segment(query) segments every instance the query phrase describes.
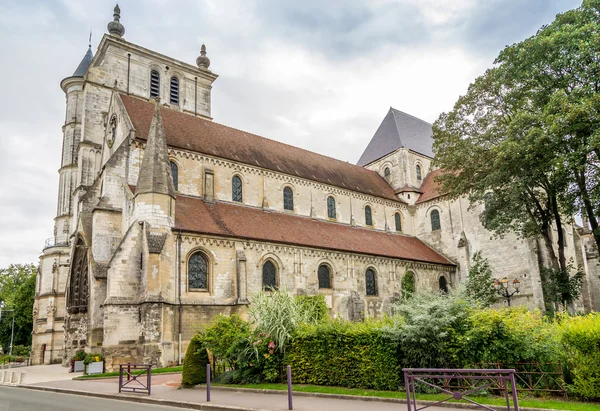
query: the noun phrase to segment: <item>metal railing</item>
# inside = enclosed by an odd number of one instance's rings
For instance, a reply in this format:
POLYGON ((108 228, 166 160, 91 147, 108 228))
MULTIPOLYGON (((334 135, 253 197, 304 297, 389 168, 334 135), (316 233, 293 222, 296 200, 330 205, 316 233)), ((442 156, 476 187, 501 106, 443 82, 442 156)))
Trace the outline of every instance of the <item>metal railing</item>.
POLYGON ((119 393, 124 392, 145 392, 149 395, 151 395, 151 374, 152 364, 129 364, 121 364, 119 371, 119 393), (139 379, 143 376, 145 376, 145 384, 139 379))
POLYGON ((52 247, 63 246, 69 246, 70 244, 69 238, 66 236, 62 236, 64 237, 52 237, 45 240, 45 242, 44 249, 52 247))

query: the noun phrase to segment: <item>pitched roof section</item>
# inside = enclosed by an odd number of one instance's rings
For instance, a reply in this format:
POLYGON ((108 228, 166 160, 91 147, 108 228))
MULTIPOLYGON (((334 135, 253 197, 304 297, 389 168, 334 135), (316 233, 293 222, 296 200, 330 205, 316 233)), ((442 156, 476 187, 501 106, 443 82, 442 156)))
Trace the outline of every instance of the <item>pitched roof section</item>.
POLYGON ((156 102, 148 134, 147 142, 140 170, 136 190, 136 194, 150 193, 165 194, 175 198, 175 190, 171 174, 171 170, 162 118, 160 112, 160 104, 156 102))
MULTIPOLYGON (((160 108, 168 145, 175 147, 223 158, 299 177, 342 188, 392 200, 399 201, 390 185, 376 172, 348 163, 275 141, 166 108, 160 108)), ((152 103, 124 95, 120 96, 140 139, 146 139, 152 115, 152 103)))
POLYGON ((430 200, 437 198, 444 195, 439 184, 435 181, 435 177, 441 174, 443 170, 439 169, 432 171, 428 173, 420 188, 423 193, 419 198, 416 203, 417 204, 423 203, 430 200))
POLYGON ((433 158, 433 154, 432 147, 433 143, 432 134, 432 125, 415 117, 390 107, 389 111, 385 117, 360 158, 357 164, 360 166, 365 166, 391 153, 400 148, 404 147, 416 152, 433 158))
POLYGON ((178 195, 176 203, 176 221, 174 229, 213 235, 303 246, 378 256, 446 265, 454 264, 415 237, 393 234, 335 223, 315 220, 310 218, 291 215, 284 213, 269 212, 259 209, 219 202, 207 203, 198 198, 178 195))
POLYGON ((93 53, 90 46, 87 51, 80 63, 73 74, 72 77, 83 77, 88 69, 93 58, 93 53))

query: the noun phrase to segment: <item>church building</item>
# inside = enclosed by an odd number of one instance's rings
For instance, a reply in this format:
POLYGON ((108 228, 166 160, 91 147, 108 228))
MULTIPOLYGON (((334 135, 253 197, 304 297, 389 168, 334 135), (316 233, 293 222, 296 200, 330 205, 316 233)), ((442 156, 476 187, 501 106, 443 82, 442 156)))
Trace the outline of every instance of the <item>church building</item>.
MULTIPOLYGON (((218 75, 212 72, 204 44, 194 66, 126 41, 118 7, 94 55, 90 46, 74 73, 60 82, 67 99, 54 236, 46 242, 41 256, 35 294, 32 363, 67 363, 77 350, 103 353, 107 370, 128 362, 166 366, 180 363, 190 338, 219 314, 246 314, 254 294, 279 288, 294 294, 323 294, 333 317, 358 321, 388 314, 406 289, 448 291, 466 279, 475 252, 482 251, 496 276, 519 279, 521 288, 514 302, 534 309, 542 304, 538 242, 510 235, 498 240, 479 223, 482 204, 470 206, 467 199, 448 199, 434 181, 431 124, 391 107, 355 165, 219 124, 211 118, 211 92, 218 75)), ((600 287, 598 257, 584 228, 568 227, 566 255, 587 271, 580 310, 600 310, 600 296, 589 291, 600 287)))

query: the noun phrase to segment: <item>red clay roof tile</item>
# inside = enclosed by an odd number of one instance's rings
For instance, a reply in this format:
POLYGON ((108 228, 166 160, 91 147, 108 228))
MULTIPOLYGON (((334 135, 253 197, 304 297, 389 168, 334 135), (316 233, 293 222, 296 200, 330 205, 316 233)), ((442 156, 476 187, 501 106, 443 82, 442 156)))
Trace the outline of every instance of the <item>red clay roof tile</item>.
POLYGON ((439 169, 429 172, 424 181, 420 189, 423 193, 415 204, 419 204, 439 197, 445 194, 439 191, 441 191, 439 184, 434 180, 438 175, 442 174, 442 170, 439 169))

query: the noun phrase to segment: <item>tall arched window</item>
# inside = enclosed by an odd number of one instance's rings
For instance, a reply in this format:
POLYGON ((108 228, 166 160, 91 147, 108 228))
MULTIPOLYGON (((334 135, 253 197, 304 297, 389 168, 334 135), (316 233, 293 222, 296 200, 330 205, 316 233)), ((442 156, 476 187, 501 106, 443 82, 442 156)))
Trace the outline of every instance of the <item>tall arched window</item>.
POLYGON ((268 259, 263 265, 262 271, 263 287, 264 290, 277 290, 277 275, 276 268, 273 262, 268 259))
POLYGON ((416 176, 418 181, 421 181, 422 179, 421 166, 417 164, 416 167, 416 176))
POLYGON ((178 191, 178 167, 176 163, 172 161, 170 163, 172 178, 175 190, 178 191))
POLYGON ((328 266, 324 264, 323 264, 319 266, 318 271, 318 280, 319 288, 331 288, 331 283, 330 270, 328 266))
POLYGON ((371 268, 367 268, 365 275, 366 289, 366 295, 369 296, 376 296, 378 295, 377 288, 377 284, 375 271, 371 268))
POLYGON ((242 181, 240 177, 236 175, 232 179, 232 200, 236 202, 241 202, 243 201, 242 190, 242 181))
POLYGON ((566 232, 565 228, 562 228, 563 239, 563 243, 564 247, 568 247, 567 234, 567 230, 566 232))
POLYGON ((438 230, 442 228, 441 227, 440 216, 439 211, 435 209, 431 211, 430 219, 431 217, 431 227, 432 231, 438 230))
POLYGON ((439 290, 444 293, 448 293, 448 289, 446 277, 442 276, 439 279, 439 290))
POLYGON ((395 227, 396 231, 402 231, 401 218, 401 216, 399 212, 395 213, 395 227))
POLYGON ((160 94, 160 76, 158 72, 159 71, 153 70, 151 71, 150 80, 150 96, 151 98, 155 98, 159 96, 160 94))
POLYGON ((173 76, 170 80, 170 104, 178 105, 179 103, 179 81, 177 77, 173 76))
POLYGON ((370 206, 366 206, 365 209, 365 224, 368 226, 372 226, 373 224, 372 218, 372 214, 370 206))
POLYGON ((195 252, 190 258, 188 264, 188 289, 208 289, 208 262, 204 254, 200 252, 195 252))
POLYGON ((293 192, 291 188, 289 187, 285 187, 283 191, 284 210, 294 210, 294 205, 293 192))
POLYGON ((328 218, 335 219, 336 217, 336 208, 335 199, 331 196, 327 198, 327 202, 328 218))
POLYGON ((391 173, 391 171, 389 167, 386 167, 384 170, 384 177, 388 180, 389 180, 391 173))
POLYGON ((73 263, 71 267, 71 274, 69 288, 68 312, 72 314, 83 313, 87 312, 89 291, 88 288, 88 263, 87 248, 81 237, 77 243, 73 259, 73 263))
POLYGON ((407 271, 403 277, 401 285, 402 295, 402 299, 407 299, 411 297, 416 291, 415 276, 412 271, 407 271))

